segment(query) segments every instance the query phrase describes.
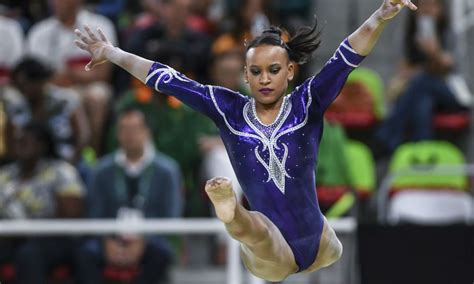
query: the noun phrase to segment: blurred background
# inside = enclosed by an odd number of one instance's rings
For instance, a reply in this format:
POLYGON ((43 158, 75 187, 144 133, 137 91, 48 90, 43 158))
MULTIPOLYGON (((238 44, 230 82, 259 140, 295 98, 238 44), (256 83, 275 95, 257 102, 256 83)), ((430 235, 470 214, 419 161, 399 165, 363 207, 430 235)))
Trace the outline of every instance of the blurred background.
MULTIPOLYGON (((270 25, 278 25, 292 32, 299 26, 312 23, 317 15, 323 42, 314 59, 300 68, 292 88, 318 72, 343 40, 381 5, 382 0, 91 0, 0 0, 0 283, 227 283, 228 243, 225 234, 142 234, 130 233, 61 235, 56 233, 38 235, 27 230, 20 235, 7 233, 9 226, 16 222, 41 219, 120 220, 135 222, 160 218, 214 218, 213 209, 203 190, 206 180, 218 175, 231 178, 242 202, 246 204, 215 126, 211 121, 175 99, 153 91, 110 63, 88 72, 83 71, 89 55, 75 46, 73 29, 85 26, 100 27, 111 42, 124 50, 167 64, 199 82, 226 87, 249 95, 243 80, 244 44, 270 25)), ((345 247, 342 259, 331 267, 312 274, 297 274, 281 283, 472 283, 474 279, 474 178, 474 118, 472 113, 474 82, 474 0, 417 0, 418 12, 406 11, 389 23, 374 51, 350 76, 341 94, 327 111, 318 164, 315 168, 320 208, 335 227, 345 247)), ((263 283, 245 277, 242 283, 263 283)))

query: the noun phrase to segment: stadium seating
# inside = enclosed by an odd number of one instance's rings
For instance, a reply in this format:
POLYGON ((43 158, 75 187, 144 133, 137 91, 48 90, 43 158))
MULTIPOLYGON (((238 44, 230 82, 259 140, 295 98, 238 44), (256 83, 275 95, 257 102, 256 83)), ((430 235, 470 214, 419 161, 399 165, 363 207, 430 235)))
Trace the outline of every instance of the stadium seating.
POLYGON ((385 114, 385 107, 383 101, 383 84, 382 80, 378 74, 370 69, 359 67, 350 74, 346 83, 339 96, 329 108, 324 116, 331 122, 338 122, 346 129, 365 129, 373 127, 385 114))
POLYGON ((465 163, 465 159, 460 150, 449 142, 441 141, 423 141, 425 142, 409 143, 401 145, 395 152, 390 163, 389 172, 395 175, 389 192, 388 215, 388 222, 393 223, 406 222, 420 224, 446 224, 460 222, 468 222, 472 215, 472 199, 467 192, 468 180, 465 174, 461 171, 449 174, 450 167, 462 167, 465 163), (442 174, 443 169, 447 174, 442 174))
POLYGON ((319 158, 317 172, 318 176, 317 187, 318 200, 321 208, 328 218, 339 217, 347 214, 354 205, 356 201, 356 194, 361 201, 367 200, 372 194, 375 187, 375 169, 373 157, 368 147, 360 142, 347 139, 341 126, 326 123, 323 138, 320 145, 319 158))

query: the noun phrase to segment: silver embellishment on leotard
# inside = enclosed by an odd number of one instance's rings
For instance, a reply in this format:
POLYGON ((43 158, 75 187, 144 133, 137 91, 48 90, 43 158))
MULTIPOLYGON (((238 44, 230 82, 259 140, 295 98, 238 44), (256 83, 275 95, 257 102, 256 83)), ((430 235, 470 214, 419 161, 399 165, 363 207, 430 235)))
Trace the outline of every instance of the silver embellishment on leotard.
POLYGON ((145 81, 146 83, 158 73, 159 73, 159 75, 155 82, 155 86, 154 86, 157 91, 161 92, 158 87, 160 83, 170 83, 172 79, 176 79, 183 82, 190 82, 190 80, 184 76, 184 75, 172 68, 166 65, 162 65, 165 67, 158 68, 148 75, 145 81))
POLYGON ((268 125, 263 124, 258 117, 255 108, 255 101, 252 97, 251 101, 246 104, 243 111, 244 118, 248 125, 260 136, 263 147, 261 150, 258 146, 253 150, 257 159, 264 167, 268 173, 267 183, 272 180, 280 191, 284 194, 285 192, 285 178, 290 177, 285 168, 288 152, 288 147, 282 142, 280 147, 276 138, 275 140, 276 135, 283 125, 290 112, 292 107, 291 102, 287 97, 285 97, 276 120, 272 123, 268 125), (281 145, 284 149, 284 153, 281 161, 275 151, 276 150, 280 150, 281 145), (268 163, 260 156, 260 151, 264 152, 268 151, 269 156, 268 159, 268 163))
MULTIPOLYGON (((309 82, 308 87, 308 101, 306 105, 306 114, 304 119, 302 123, 299 124, 285 130, 278 134, 275 139, 277 140, 278 139, 282 136, 288 133, 298 130, 306 125, 308 120, 309 114, 309 108, 312 102, 311 86, 313 81, 315 77, 313 77, 309 82)), ((304 132, 303 135, 304 137, 304 132)))
POLYGON ((239 131, 234 129, 229 123, 226 117, 225 118, 225 113, 221 110, 217 103, 216 98, 215 98, 212 86, 208 86, 208 87, 212 101, 218 112, 223 118, 224 121, 229 130, 235 135, 240 136, 254 138, 260 140, 260 137, 256 135, 249 133, 239 131))
MULTIPOLYGON (((239 131, 233 128, 229 123, 223 112, 218 105, 214 95, 213 88, 209 85, 209 91, 213 102, 218 112, 223 118, 224 122, 231 132, 235 135, 254 138, 261 142, 263 147, 260 149, 259 144, 254 150, 254 154, 261 165, 267 170, 268 174, 267 182, 272 180, 280 191, 285 195, 285 179, 291 177, 286 170, 286 162, 288 158, 288 146, 284 143, 277 141, 280 137, 290 132, 298 130, 306 125, 308 120, 309 110, 312 101, 311 90, 308 86, 308 101, 306 105, 306 112, 304 120, 299 124, 278 133, 291 111, 292 107, 290 96, 285 97, 276 120, 272 124, 266 125, 261 122, 256 114, 255 103, 253 98, 245 104, 243 111, 243 115, 246 122, 258 135, 239 131), (279 147, 283 147, 284 153, 282 159, 279 159, 275 151, 282 149, 279 147), (259 153, 269 151, 268 163, 266 162, 259 153)), ((308 82, 310 87, 314 77, 308 82)))

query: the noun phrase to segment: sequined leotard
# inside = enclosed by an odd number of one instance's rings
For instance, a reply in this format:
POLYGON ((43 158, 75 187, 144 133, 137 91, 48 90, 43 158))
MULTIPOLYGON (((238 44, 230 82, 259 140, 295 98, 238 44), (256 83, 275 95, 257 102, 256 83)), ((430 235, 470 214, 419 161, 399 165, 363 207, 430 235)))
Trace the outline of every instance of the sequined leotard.
POLYGON ((174 96, 186 104, 210 117, 218 127, 238 180, 253 210, 260 212, 269 218, 279 229, 291 248, 300 271, 309 267, 316 260, 324 220, 318 205, 315 189, 316 183, 314 169, 317 159, 318 148, 323 129, 323 113, 339 93, 349 74, 364 59, 351 48, 347 38, 340 46, 318 75, 310 78, 285 97, 276 120, 270 125, 263 124, 257 117, 254 99, 221 87, 203 85, 187 78, 175 70, 159 63, 153 63, 146 80, 147 85, 163 93, 174 96))

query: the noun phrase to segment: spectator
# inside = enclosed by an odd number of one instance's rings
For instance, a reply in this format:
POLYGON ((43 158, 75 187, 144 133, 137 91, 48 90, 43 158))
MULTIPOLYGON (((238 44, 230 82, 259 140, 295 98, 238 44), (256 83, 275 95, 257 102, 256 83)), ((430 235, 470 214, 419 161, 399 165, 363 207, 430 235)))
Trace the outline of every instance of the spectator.
POLYGON ((450 39, 449 23, 445 9, 441 0, 420 0, 415 2, 419 8, 415 13, 411 13, 408 20, 405 42, 406 60, 411 71, 407 72, 410 76, 407 81, 405 90, 396 102, 392 112, 376 133, 376 157, 392 152, 403 140, 409 126, 411 127, 411 140, 418 141, 433 138, 433 114, 437 109, 450 110, 462 110, 466 108, 457 99, 456 89, 447 81, 455 68, 455 61, 449 45, 454 42, 450 39))
POLYGON ((23 50, 24 40, 23 32, 20 25, 14 20, 0 15, 0 38, 2 39, 0 42, 0 86, 8 82, 11 69, 19 60, 23 54, 23 50))
MULTIPOLYGON (((207 35, 196 32, 187 27, 190 14, 191 0, 164 0, 159 3, 161 9, 156 9, 158 21, 152 26, 136 32, 128 44, 129 51, 154 60, 159 60, 168 65, 176 68, 188 76, 205 82, 209 82, 208 70, 209 66, 208 62, 210 54, 210 40, 207 35)), ((187 216, 203 215, 206 208, 202 208, 202 196, 198 191, 202 188, 197 182, 199 176, 202 157, 198 147, 199 138, 204 134, 216 133, 215 127, 209 119, 192 111, 175 98, 159 94, 151 99, 151 103, 156 104, 156 111, 159 138, 156 144, 159 149, 176 160, 179 164, 184 176, 188 206, 185 211, 187 216), (184 124, 189 125, 187 129, 178 126, 184 124)), ((132 86, 134 94, 141 94, 140 97, 145 97, 143 93, 149 93, 148 97, 152 97, 152 91, 133 78, 132 86)), ((120 82, 127 82, 127 86, 122 86, 122 90, 130 88, 129 79, 130 75, 123 73, 126 77, 120 82)))
POLYGON ((93 28, 100 27, 112 43, 116 43, 116 37, 113 25, 107 18, 87 11, 82 8, 83 0, 52 0, 52 7, 54 12, 53 16, 34 25, 29 32, 27 39, 27 50, 30 54, 43 60, 51 66, 55 71, 53 83, 65 87, 73 87, 80 93, 89 121, 92 134, 91 147, 100 152, 103 125, 106 117, 108 101, 111 96, 111 89, 108 82, 111 74, 111 64, 106 64, 97 69, 86 72, 83 67, 90 59, 89 55, 74 45, 74 29, 83 27, 85 22, 93 28))
POLYGON ((216 24, 211 17, 210 13, 212 13, 214 8, 213 4, 214 0, 193 0, 191 8, 191 14, 188 20, 188 25, 192 30, 207 34, 208 36, 212 36, 215 31, 215 26, 216 24))
MULTIPOLYGON (((118 118, 118 137, 120 148, 114 153, 102 159, 98 167, 90 190, 89 207, 90 218, 121 218, 126 215, 138 218, 159 218, 180 217, 182 207, 180 174, 177 164, 166 156, 154 150, 150 143, 151 135, 143 113, 135 109, 125 109, 118 118)), ((166 281, 167 273, 171 263, 171 252, 166 241, 158 236, 121 235, 90 240, 84 245, 79 254, 78 261, 80 283, 101 283, 101 269, 104 265, 141 267, 138 283, 157 283, 157 281, 166 281)))
POLYGON ((163 0, 161 3, 160 15, 157 16, 160 20, 154 25, 137 32, 130 40, 127 50, 153 60, 158 60, 181 71, 191 78, 208 81, 208 76, 207 63, 209 58, 210 44, 210 39, 204 34, 193 31, 187 27, 187 21, 190 15, 191 0, 163 0))
POLYGON ((132 32, 135 32, 136 30, 145 29, 150 27, 156 24, 156 23, 160 18, 161 11, 161 7, 160 0, 139 0, 140 6, 140 11, 136 13, 133 22, 129 28, 128 35, 132 32))
MULTIPOLYGON (((76 218, 82 216, 82 199, 84 191, 76 170, 67 163, 56 159, 54 148, 54 141, 48 130, 44 125, 36 123, 30 123, 15 133, 15 145, 14 149, 17 161, 0 169, 0 218, 13 219, 68 218, 76 218)), ((75 246, 73 239, 66 237, 32 237, 22 239, 1 239, 0 244, 0 263, 7 261, 15 263, 17 279, 18 283, 46 283, 49 269, 57 265, 71 260, 75 246)))
MULTIPOLYGON (((157 149, 177 161, 183 174, 185 192, 186 206, 184 211, 186 216, 208 216, 209 210, 201 192, 203 184, 200 181, 201 167, 203 159, 200 149, 201 143, 201 137, 212 136, 217 135, 216 126, 206 117, 193 111, 176 100, 168 100, 164 95, 151 93, 144 95, 137 91, 132 91, 125 93, 118 102, 116 107, 120 113, 122 109, 132 108, 136 108, 143 112, 147 118, 148 126, 154 134, 154 143, 157 149), (184 124, 188 127, 179 127, 184 124)), ((118 147, 116 139, 116 130, 114 125, 109 132, 107 145, 109 150, 113 150, 118 147)), ((139 89, 145 93, 148 89, 139 89)))
POLYGON ((5 93, 6 109, 11 131, 16 129, 20 129, 32 120, 41 121, 47 125, 52 134, 56 146, 55 153, 60 157, 78 166, 81 159, 81 151, 86 144, 89 138, 89 131, 86 118, 77 94, 73 90, 57 87, 50 84, 52 71, 38 60, 31 58, 25 58, 12 70, 12 84, 16 89, 8 89, 5 93))
POLYGON ((239 91, 245 94, 248 94, 247 86, 243 80, 244 60, 244 54, 236 50, 231 50, 226 52, 220 53, 215 55, 211 67, 211 79, 213 85, 221 86, 235 91, 239 91))
POLYGON ((245 47, 244 45, 246 41, 251 41, 255 36, 260 34, 265 29, 269 27, 270 23, 269 17, 271 8, 269 1, 263 0, 246 0, 241 3, 238 1, 229 1, 228 6, 228 15, 235 15, 229 17, 231 21, 223 21, 222 26, 223 28, 222 33, 214 42, 212 46, 212 52, 214 55, 234 50, 245 51, 245 47))

